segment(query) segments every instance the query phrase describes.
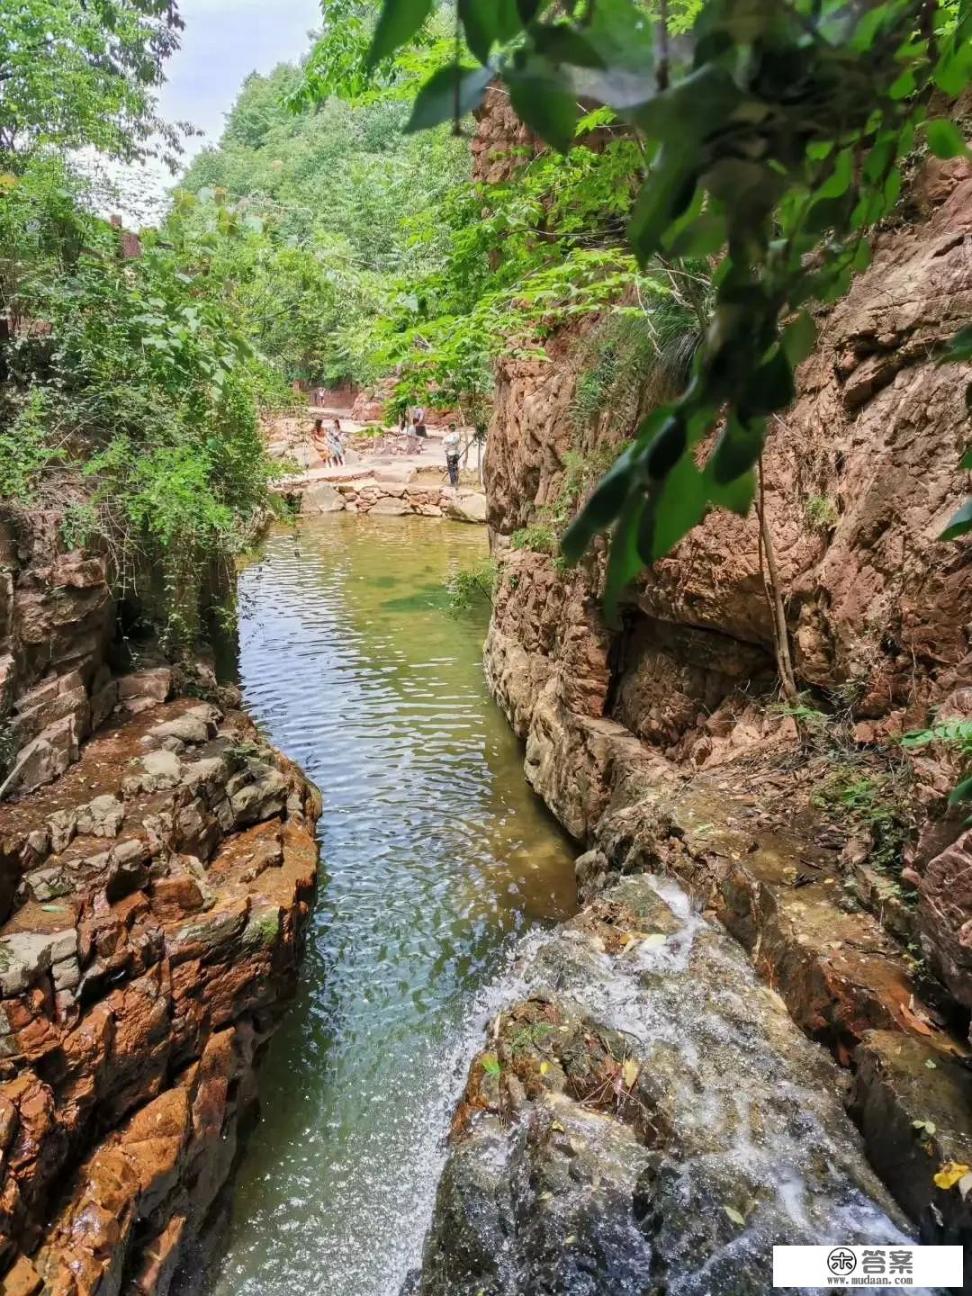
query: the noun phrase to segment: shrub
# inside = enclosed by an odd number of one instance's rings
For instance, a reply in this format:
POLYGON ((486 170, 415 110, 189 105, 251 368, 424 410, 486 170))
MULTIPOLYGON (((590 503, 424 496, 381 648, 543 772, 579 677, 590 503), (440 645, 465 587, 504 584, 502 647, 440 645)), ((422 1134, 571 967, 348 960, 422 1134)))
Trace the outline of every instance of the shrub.
POLYGON ((493 560, 487 559, 474 566, 458 569, 446 583, 450 598, 449 607, 452 612, 466 611, 473 607, 491 603, 497 580, 497 566, 493 560))
POLYGON ((557 550, 557 539, 551 527, 545 524, 534 524, 516 531, 511 536, 511 547, 518 550, 526 550, 553 555, 557 550))

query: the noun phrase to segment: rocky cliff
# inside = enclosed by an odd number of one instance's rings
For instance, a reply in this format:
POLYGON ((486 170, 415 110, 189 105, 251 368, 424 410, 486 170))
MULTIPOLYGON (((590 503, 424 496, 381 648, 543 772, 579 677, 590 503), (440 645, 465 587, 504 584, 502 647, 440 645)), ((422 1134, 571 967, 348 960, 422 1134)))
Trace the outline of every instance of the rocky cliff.
MULTIPOLYGON (((958 461, 967 436, 966 374, 936 364, 935 353, 972 308, 972 268, 965 250, 972 231, 972 178, 965 163, 935 165, 914 189, 915 222, 879 238, 873 264, 838 307, 818 321, 821 345, 800 371, 800 398, 773 435, 765 461, 765 512, 774 547, 797 681, 821 709, 816 743, 807 741, 807 717, 772 705, 777 688, 771 608, 763 580, 757 520, 715 513, 633 590, 621 632, 608 633, 599 616, 599 564, 565 575, 549 557, 525 550, 508 555, 487 647, 487 669, 495 692, 527 744, 527 768, 536 788, 575 835, 590 837, 611 795, 612 775, 596 756, 589 783, 557 782, 568 767, 561 747, 584 747, 579 734, 592 729, 613 742, 637 738, 639 755, 695 789, 734 787, 749 794, 749 817, 792 824, 797 811, 827 805, 819 783, 838 766, 899 802, 912 795, 897 873, 886 878, 903 892, 883 907, 911 930, 929 964, 965 1009, 972 1008, 968 925, 972 901, 965 887, 967 838, 954 845, 960 820, 946 811, 944 795, 953 776, 946 749, 907 767, 895 738, 937 719, 972 715, 969 617, 972 571, 968 544, 938 544, 935 538, 968 489, 958 461), (769 776, 788 762, 812 766, 817 779, 769 776), (893 769, 880 775, 869 762, 881 756, 893 769)), ((571 439, 570 401, 578 376, 568 353, 560 365, 504 371, 485 472, 497 545, 555 495, 571 439)), ((856 840, 835 871, 840 877, 867 862, 869 842, 856 840)), ((844 814, 843 828, 867 828, 860 815, 844 814)), ((857 879, 864 903, 875 884, 857 879)))
MULTIPOLYGON (((935 541, 969 486, 958 465, 968 434, 965 372, 936 364, 935 353, 972 312, 972 170, 961 162, 929 164, 916 179, 898 221, 878 236, 873 263, 840 304, 818 318, 818 347, 799 372, 799 399, 775 428, 764 462, 765 507, 800 700, 783 702, 777 672, 771 594, 756 519, 716 513, 630 590, 619 630, 600 617, 603 547, 572 572, 547 551, 565 502, 575 503, 577 466, 599 464, 634 430, 642 396, 618 406, 609 390, 587 419, 578 419, 597 320, 553 339, 547 362, 502 361, 485 467, 491 533, 502 571, 485 652, 486 677, 524 745, 528 780, 586 852, 577 863, 584 914, 540 957, 584 965, 542 976, 531 997, 496 1020, 492 1052, 472 1066, 417 1290, 516 1292, 527 1273, 534 1291, 766 1290, 757 1263, 751 1288, 719 1269, 724 1255, 796 1230, 826 1241, 850 1227, 840 1212, 814 1231, 814 1183, 779 1139, 773 1191, 798 1183, 799 1207, 775 1218, 751 1181, 768 1124, 795 1096, 786 1078, 791 1042, 764 1030, 760 994, 722 966, 750 1007, 740 1028, 751 1052, 778 1055, 767 1088, 726 1050, 737 1014, 696 952, 689 986, 677 961, 659 967, 646 952, 677 940, 665 914, 648 922, 618 876, 676 879, 704 917, 707 944, 727 930, 806 1036, 825 1046, 844 1070, 823 1076, 820 1049, 796 1068, 821 1091, 840 1094, 863 1135, 865 1152, 925 1240, 972 1241, 972 1131, 967 1036, 972 997, 972 839, 946 801, 960 763, 946 743, 908 750, 899 738, 936 720, 972 717, 972 546, 935 541), (701 1119, 746 1148, 735 1161, 711 1162, 713 1194, 693 1186, 701 1119), (708 1061, 713 1055, 738 1083, 736 1115, 708 1061)), ((502 168, 506 109, 494 106, 480 125, 480 164, 502 168)))
POLYGON ((235 1158, 239 1123, 256 1102, 254 1063, 292 990, 317 873, 318 796, 293 765, 268 746, 224 691, 219 704, 199 698, 200 687, 216 685, 205 668, 191 682, 162 663, 117 674, 116 612, 102 555, 64 551, 58 513, 11 516, 2 535, 5 566, 0 616, 6 773, 0 825, 0 1280, 5 1296, 107 1296, 117 1293, 163 1296, 202 1229, 235 1158), (195 696, 176 696, 188 682, 195 696))

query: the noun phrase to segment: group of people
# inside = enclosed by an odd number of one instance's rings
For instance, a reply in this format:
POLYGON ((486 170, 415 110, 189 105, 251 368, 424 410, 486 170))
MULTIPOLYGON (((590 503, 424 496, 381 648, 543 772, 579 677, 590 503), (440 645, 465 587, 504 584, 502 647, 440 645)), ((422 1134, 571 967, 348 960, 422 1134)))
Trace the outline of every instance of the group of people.
MULTIPOLYGON (((329 428, 325 428, 323 418, 315 418, 312 434, 313 444, 325 467, 343 466, 345 462, 344 440, 339 418, 335 417, 329 428)), ((450 423, 447 433, 443 440, 443 446, 450 485, 458 487, 460 480, 460 463, 463 450, 462 439, 455 423, 450 423)), ((418 408, 412 412, 410 426, 407 413, 402 414, 399 431, 411 439, 417 452, 421 452, 422 442, 427 436, 424 409, 418 408)))
POLYGON ((416 407, 409 416, 407 408, 402 409, 399 420, 399 435, 407 438, 407 447, 410 452, 422 453, 424 447, 422 443, 428 436, 425 420, 425 411, 423 407, 416 407))
POLYGON ((315 420, 312 437, 315 448, 325 466, 343 466, 345 461, 344 454, 344 441, 339 419, 335 417, 329 429, 324 429, 324 421, 321 417, 315 420))

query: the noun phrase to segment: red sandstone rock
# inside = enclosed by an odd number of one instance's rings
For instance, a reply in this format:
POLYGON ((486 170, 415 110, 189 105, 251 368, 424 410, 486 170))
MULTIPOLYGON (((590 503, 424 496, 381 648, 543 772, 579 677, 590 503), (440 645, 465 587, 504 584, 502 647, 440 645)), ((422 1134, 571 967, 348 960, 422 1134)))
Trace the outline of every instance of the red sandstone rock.
POLYGON ((288 761, 262 746, 245 717, 209 711, 203 724, 198 703, 184 700, 150 708, 88 743, 78 763, 52 786, 10 805, 3 812, 3 856, 25 896, 0 930, 3 976, 17 989, 0 1001, 0 1232, 0 1265, 9 1264, 15 1291, 34 1292, 39 1276, 47 1295, 117 1292, 123 1280, 142 1296, 164 1296, 182 1248, 194 1236, 232 1165, 239 1105, 253 1100, 250 1072, 257 1046, 292 987, 318 864, 313 828, 321 802, 288 761), (156 745, 175 738, 183 750, 178 757, 156 745), (160 778, 161 758, 169 758, 172 778, 160 778), (26 897, 57 892, 53 905, 26 897), (242 739, 251 755, 234 755, 242 739))

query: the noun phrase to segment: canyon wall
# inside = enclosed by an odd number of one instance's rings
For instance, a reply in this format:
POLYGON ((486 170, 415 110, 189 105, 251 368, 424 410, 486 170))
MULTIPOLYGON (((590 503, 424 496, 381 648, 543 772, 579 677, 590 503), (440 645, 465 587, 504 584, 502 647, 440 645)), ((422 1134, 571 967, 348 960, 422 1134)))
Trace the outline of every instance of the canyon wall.
POLYGON ((268 746, 241 711, 233 689, 219 689, 209 666, 174 672, 143 642, 137 670, 119 636, 105 555, 66 550, 58 510, 9 513, 0 532, 4 563, 0 621, 5 781, 0 816, 0 1288, 6 1296, 115 1296, 164 1296, 206 1225, 235 1158, 240 1121, 256 1107, 255 1062, 293 989, 317 873, 318 795, 292 764, 268 746))
MULTIPOLYGON (((900 225, 878 237, 873 264, 839 305, 818 320, 820 345, 799 372, 799 399, 773 432, 764 461, 765 513, 773 539, 797 680, 839 721, 840 742, 808 744, 793 716, 771 704, 777 688, 771 611, 761 570, 757 520, 716 512, 632 589, 620 631, 609 631, 600 619, 599 592, 603 548, 576 572, 562 572, 548 555, 503 549, 510 533, 536 519, 559 489, 567 452, 578 447, 569 411, 578 373, 569 348, 559 364, 501 366, 499 396, 485 470, 493 537, 505 561, 485 658, 492 688, 527 745, 527 771, 534 785, 573 834, 589 841, 610 801, 619 763, 606 749, 619 745, 680 784, 746 793, 752 817, 786 826, 819 803, 819 782, 838 759, 870 775, 869 757, 881 751, 905 765, 897 737, 937 719, 972 715, 972 659, 969 618, 972 572, 969 543, 941 544, 935 539, 968 490, 958 463, 968 435, 966 372, 935 362, 942 344, 972 312, 972 177, 965 162, 931 164, 917 183, 900 225), (775 806, 773 772, 789 762, 814 767, 784 781, 775 806), (567 777, 573 750, 584 751, 585 780, 567 777)), ((920 941, 925 959, 964 1009, 972 1008, 972 955, 967 843, 944 795, 955 778, 947 749, 899 770, 913 785, 913 831, 892 878, 895 904, 878 905, 920 941)), ((867 871, 867 842, 857 841, 835 859, 834 875, 867 871)))
MULTIPOLYGON (((811 1242, 852 1235, 849 1217, 838 1210, 812 1228, 815 1188, 783 1136, 774 1140, 769 1199, 751 1182, 767 1130, 795 1096, 785 1077, 796 1041, 764 1028, 762 993, 784 1008, 788 1026, 832 1053, 838 1068, 825 1073, 822 1048, 803 1059, 795 1129, 814 1107, 814 1086, 841 1098, 863 1141, 863 1150, 924 1241, 972 1243, 972 1096, 966 1039, 972 1002, 972 837, 947 801, 962 761, 949 746, 903 747, 900 736, 937 720, 972 717, 972 544, 939 544, 937 536, 969 490, 958 463, 968 439, 967 369, 936 363, 945 341, 972 316, 972 172, 966 162, 930 162, 916 178, 896 220, 877 236, 873 264, 838 305, 818 315, 818 347, 798 372, 799 399, 774 428, 763 461, 765 501, 800 700, 784 704, 777 674, 772 611, 755 520, 716 512, 630 589, 618 628, 602 620, 603 540, 577 569, 564 569, 550 546, 577 463, 597 464, 635 430, 644 400, 576 417, 598 319, 552 338, 547 362, 502 360, 484 470, 491 539, 501 569, 484 659, 490 687, 524 744, 528 780, 584 851, 576 863, 583 913, 541 948, 527 998, 503 1011, 468 1075, 416 1291, 423 1293, 568 1289, 661 1291, 674 1273, 680 1291, 765 1291, 768 1246, 793 1230, 811 1242), (747 988, 742 966, 705 969, 726 931, 763 988, 747 988), (700 1119, 721 1133, 704 1158, 704 1184, 692 1185, 700 1119), (748 1059, 772 1057, 768 1090, 730 1050, 735 1040, 748 1059), (746 1252, 746 1277, 720 1269, 723 1256, 746 1252)), ((502 177, 524 139, 503 101, 489 101, 474 148, 480 176, 502 177)), ((851 1158, 859 1135, 847 1124, 838 1137, 851 1158)))

